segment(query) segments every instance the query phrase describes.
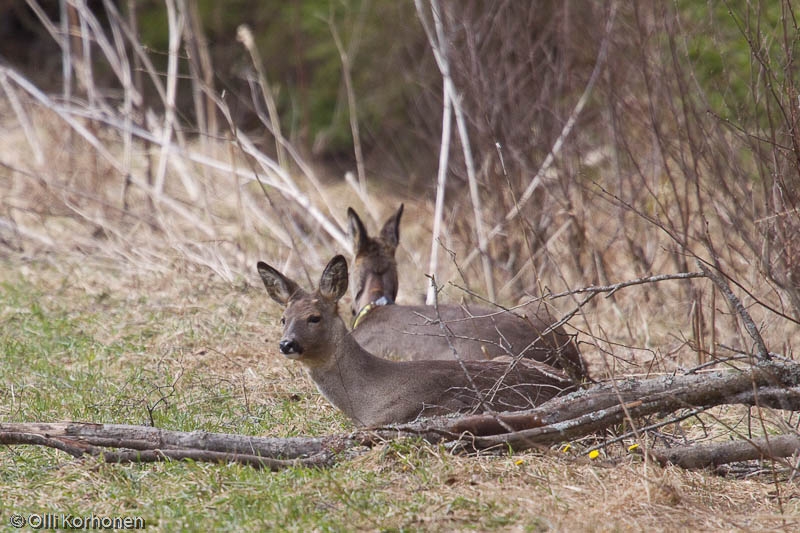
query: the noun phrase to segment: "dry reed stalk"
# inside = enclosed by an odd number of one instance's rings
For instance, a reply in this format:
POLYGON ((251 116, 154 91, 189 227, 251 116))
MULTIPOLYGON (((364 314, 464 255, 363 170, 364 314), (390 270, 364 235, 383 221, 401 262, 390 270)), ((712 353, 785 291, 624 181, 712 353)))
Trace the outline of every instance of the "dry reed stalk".
MULTIPOLYGON (((240 26, 237 32, 237 38, 249 52, 254 67, 259 75, 259 85, 268 110, 267 121, 257 110, 257 115, 261 121, 273 135, 279 159, 278 168, 273 165, 267 165, 286 185, 291 197, 302 207, 311 211, 311 214, 335 240, 349 249, 349 240, 345 238, 343 233, 309 201, 306 195, 302 194, 293 177, 290 173, 289 160, 284 156, 289 155, 300 170, 301 175, 305 177, 319 195, 330 213, 336 212, 325 188, 321 183, 313 169, 300 155, 281 133, 279 117, 272 92, 270 88, 256 47, 250 30, 245 26, 240 26)), ((257 150, 248 140, 248 152, 262 163, 269 159, 257 150)), ((223 105, 222 100, 209 92, 209 98, 214 99, 220 109, 223 105)), ((236 138, 240 140, 246 138, 243 132, 237 131, 236 138)), ((226 116, 231 117, 229 111, 226 116)))
POLYGON ((47 248, 51 248, 55 245, 55 241, 48 236, 25 226, 15 221, 0 217, 0 228, 4 228, 13 233, 18 234, 25 238, 32 240, 47 248))
MULTIPOLYGON (((74 118, 74 110, 68 107, 57 104, 53 101, 21 75, 12 69, 0 66, 0 72, 3 72, 22 89, 46 108, 52 111, 74 131, 90 144, 95 151, 121 175, 125 175, 125 167, 109 150, 97 136, 86 127, 74 118)), ((190 209, 185 207, 179 202, 167 196, 163 195, 159 198, 162 205, 190 223, 192 227, 204 233, 210 238, 216 234, 212 227, 193 214, 190 209)), ((156 196, 155 190, 149 185, 133 174, 130 178, 131 183, 150 195, 156 196)))
POLYGON ((179 11, 183 13, 186 22, 184 26, 184 39, 186 43, 187 60, 191 73, 190 77, 192 94, 200 141, 204 148, 209 148, 208 139, 217 134, 217 129, 215 108, 212 100, 206 96, 206 88, 212 91, 214 87, 213 70, 211 64, 210 53, 198 10, 197 2, 188 2, 184 0, 178 0, 179 11))
POLYGON ((289 171, 289 163, 284 146, 285 140, 280 127, 280 119, 272 90, 268 81, 261 57, 256 46, 251 29, 246 25, 240 25, 237 30, 237 40, 243 45, 250 55, 251 62, 257 73, 259 86, 261 89, 262 97, 267 107, 269 119, 268 127, 275 140, 275 147, 279 165, 287 172, 289 171))
POLYGON ((24 135, 33 153, 35 165, 38 167, 44 165, 44 157, 41 142, 32 124, 28 115, 21 104, 17 94, 10 85, 5 71, 0 68, 0 86, 5 94, 19 123, 23 130, 24 135))
MULTIPOLYGON (((141 93, 134 85, 134 81, 122 33, 117 20, 110 19, 109 24, 116 50, 116 56, 120 62, 120 81, 123 92, 123 100, 122 113, 125 124, 121 132, 123 139, 123 152, 122 161, 126 178, 130 175, 133 162, 133 136, 131 129, 133 122, 134 105, 136 101, 136 95, 141 93)), ((141 98, 136 105, 141 106, 141 98)), ((107 2, 111 0, 103 0, 107 2)))
MULTIPOLYGON (((354 88, 353 86, 351 61, 355 56, 365 13, 363 2, 359 11, 356 29, 346 50, 331 14, 328 20, 328 25, 342 64, 342 72, 347 100, 350 127, 353 138, 353 145, 356 164, 360 195, 368 198, 365 167, 358 121, 358 112, 354 88)), ((374 219, 377 220, 375 209, 371 202, 367 201, 365 205, 374 219)))
POLYGON ((450 71, 447 46, 447 39, 444 32, 441 9, 437 0, 431 0, 431 11, 433 16, 435 32, 435 38, 430 32, 430 28, 424 23, 425 29, 446 89, 449 93, 466 167, 476 233, 478 238, 478 250, 481 256, 484 280, 489 300, 495 302, 496 296, 491 261, 488 251, 488 237, 483 223, 481 201, 477 183, 475 168, 465 116, 461 102, 461 98, 456 90, 450 71))
POLYGON ((177 90, 178 56, 184 22, 182 13, 177 13, 174 0, 164 0, 167 10, 168 32, 169 38, 166 83, 166 93, 163 101, 164 107, 164 114, 163 127, 161 127, 160 151, 154 183, 154 201, 159 204, 163 195, 166 173, 168 152, 175 125, 175 102, 177 90))
MULTIPOLYGON (((60 48, 62 55, 62 96, 65 101, 71 101, 72 97, 72 70, 71 59, 70 40, 66 38, 60 38, 56 41, 60 48)), ((65 37, 69 35, 69 21, 67 11, 67 4, 66 0, 59 0, 60 20, 60 26, 61 36, 65 37)))
MULTIPOLYGON (((437 179, 437 183, 430 257, 428 271, 429 281, 426 298, 426 305, 432 305, 435 298, 435 287, 432 281, 436 277, 438 268, 438 253, 446 187, 451 131, 452 115, 452 104, 450 91, 443 85, 443 105, 442 128, 437 179)), ((415 5, 419 19, 425 28, 427 25, 426 33, 433 35, 430 30, 421 0, 415 0, 415 5)))
MULTIPOLYGON (((122 81, 127 75, 119 51, 119 47, 111 44, 101 24, 93 13, 88 7, 85 1, 76 1, 70 0, 67 2, 75 7, 81 27, 82 50, 84 54, 89 54, 92 42, 96 43, 118 80, 122 81)), ((82 68, 86 70, 87 82, 90 86, 86 89, 94 95, 90 102, 92 106, 101 104, 100 98, 96 96, 97 91, 94 85, 92 71, 92 58, 85 56, 82 68)), ((132 91, 132 97, 134 104, 141 105, 143 97, 138 91, 132 91)))

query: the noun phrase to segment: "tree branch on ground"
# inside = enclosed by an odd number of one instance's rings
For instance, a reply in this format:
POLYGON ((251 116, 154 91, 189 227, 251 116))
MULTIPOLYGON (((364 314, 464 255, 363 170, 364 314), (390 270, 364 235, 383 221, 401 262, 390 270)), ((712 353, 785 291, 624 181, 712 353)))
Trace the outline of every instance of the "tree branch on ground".
MULTIPOLYGON (((8 445, 40 445, 59 449, 76 457, 85 455, 101 457, 108 462, 143 462, 189 458, 197 461, 234 462, 275 470, 292 466, 326 466, 335 463, 337 453, 363 446, 372 447, 393 439, 410 437, 468 452, 492 449, 511 449, 518 451, 566 442, 607 430, 627 419, 727 404, 755 405, 788 410, 800 410, 800 364, 773 358, 748 368, 695 374, 662 376, 645 380, 630 380, 602 384, 558 398, 528 411, 422 419, 407 424, 361 430, 352 433, 313 437, 270 438, 218 433, 171 431, 154 427, 73 422, 57 423, 0 423, 0 443, 8 445)), ((661 463, 677 461, 678 466, 696 468, 764 456, 787 457, 800 450, 800 438, 790 435, 783 438, 770 437, 770 445, 758 441, 727 447, 716 445, 696 450, 694 446, 673 450, 654 448, 647 451, 661 463)))

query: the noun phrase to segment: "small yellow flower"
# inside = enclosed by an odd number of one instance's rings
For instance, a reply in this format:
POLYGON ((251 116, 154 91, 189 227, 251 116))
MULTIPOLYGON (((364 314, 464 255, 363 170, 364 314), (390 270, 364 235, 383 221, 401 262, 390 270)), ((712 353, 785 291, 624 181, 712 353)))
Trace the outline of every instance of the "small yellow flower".
POLYGON ((523 465, 525 461, 522 459, 517 459, 514 464, 517 466, 523 465))
POLYGON ((588 454, 589 458, 593 460, 598 458, 600 454, 599 450, 593 450, 588 454))
POLYGON ((562 452, 564 453, 568 453, 571 449, 572 447, 570 443, 566 443, 568 444, 563 445, 561 449, 562 452))
POLYGON ((639 445, 640 444, 637 443, 633 444, 628 447, 628 451, 631 453, 638 451, 639 445))

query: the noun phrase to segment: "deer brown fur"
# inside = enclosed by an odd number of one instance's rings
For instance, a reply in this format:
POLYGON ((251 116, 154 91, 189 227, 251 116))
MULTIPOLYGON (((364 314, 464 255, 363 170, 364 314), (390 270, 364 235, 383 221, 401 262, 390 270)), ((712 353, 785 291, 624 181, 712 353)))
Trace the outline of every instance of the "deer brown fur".
POLYGON ((338 314, 338 302, 347 289, 347 265, 343 256, 336 256, 328 264, 321 277, 318 289, 310 293, 303 290, 296 283, 265 263, 259 262, 257 268, 270 296, 283 307, 283 335, 279 343, 281 352, 288 358, 300 362, 325 398, 360 426, 377 426, 410 421, 418 417, 468 412, 480 409, 500 411, 518 410, 538 405, 559 394, 574 388, 572 380, 561 371, 532 361, 471 361, 461 362, 450 360, 391 361, 374 356, 357 343, 338 314))
POLYGON ((438 316, 434 306, 416 305, 373 305, 377 301, 383 304, 394 304, 398 289, 398 278, 395 252, 399 242, 399 226, 404 207, 402 203, 397 212, 386 221, 378 237, 370 237, 362 221, 352 208, 348 208, 348 222, 354 253, 351 291, 353 304, 353 315, 357 317, 353 332, 354 338, 369 351, 381 357, 408 359, 455 359, 455 351, 462 360, 483 360, 507 355, 534 360, 565 370, 579 383, 587 378, 586 366, 573 339, 561 326, 552 328, 556 321, 544 307, 531 304, 511 311, 483 306, 438 305, 438 316), (439 319, 447 326, 446 333, 442 331, 439 319))

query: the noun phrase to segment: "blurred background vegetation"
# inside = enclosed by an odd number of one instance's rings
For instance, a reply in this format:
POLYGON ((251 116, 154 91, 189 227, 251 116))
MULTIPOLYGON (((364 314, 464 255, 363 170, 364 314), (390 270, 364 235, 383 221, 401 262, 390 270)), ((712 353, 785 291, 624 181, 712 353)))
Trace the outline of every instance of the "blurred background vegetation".
MULTIPOLYGON (((442 76, 421 20, 432 20, 432 7, 438 4, 449 68, 466 120, 478 191, 470 196, 465 153, 455 132, 449 148, 445 245, 463 256, 471 252, 480 233, 473 207, 487 228, 498 228, 482 252, 507 295, 525 293, 548 275, 564 282, 601 283, 620 260, 637 276, 662 267, 665 256, 678 270, 688 270, 687 257, 697 254, 753 264, 800 308, 800 253, 797 205, 800 192, 800 143, 797 98, 798 17, 792 2, 729 1, 718 3, 638 1, 634 2, 496 2, 481 0, 431 2, 356 0, 229 1, 93 0, 85 4, 109 34, 116 27, 107 14, 116 9, 135 35, 124 38, 131 61, 141 61, 131 49, 141 44, 159 78, 168 79, 169 5, 182 16, 176 107, 179 134, 225 142, 230 133, 218 103, 224 101, 233 123, 273 159, 280 156, 267 116, 271 95, 283 138, 330 183, 359 165, 357 151, 363 151, 363 171, 373 193, 393 192, 395 201, 417 201, 427 231, 435 193, 443 112, 442 76), (707 227, 735 227, 738 242, 715 243, 707 227), (252 30, 257 58, 242 45, 241 24, 252 30), (665 253, 657 247, 662 229, 674 240, 665 253), (553 260, 553 238, 570 259, 553 260), (219 96, 216 104, 202 105, 198 93, 219 96), (520 273, 526 268, 535 275, 522 284, 520 273), (353 112, 360 139, 354 139, 353 112), (516 205, 529 190, 530 200, 516 205)), ((51 94, 64 90, 62 52, 42 18, 58 26, 61 14, 85 3, 12 0, 0 3, 0 57, 51 94)), ((93 41, 91 69, 100 99, 120 108, 126 90, 93 41)), ((162 117, 171 105, 158 92, 150 70, 134 64, 137 89, 146 96, 135 112, 141 125, 147 112, 162 117)), ((292 229, 314 249, 315 227, 300 220, 292 229)), ((479 272, 476 261, 457 276, 469 278, 479 272)), ((325 202, 329 215, 341 225, 342 215, 325 202)), ((297 205, 293 216, 303 220, 306 205, 297 205)), ((425 260, 413 255, 417 272, 425 260)), ((78 82, 73 97, 83 98, 78 82)))
MULTIPOLYGON (((238 124, 256 130, 262 126, 255 116, 249 82, 254 78, 252 65, 237 40, 237 28, 244 23, 252 29, 264 68, 275 94, 283 129, 294 143, 332 162, 343 159, 352 167, 353 147, 340 56, 331 33, 337 30, 350 54, 354 90, 358 98, 358 118, 372 174, 388 177, 430 175, 436 149, 419 150, 420 144, 432 147, 438 143, 441 120, 441 80, 412 1, 390 2, 363 0, 235 0, 224 2, 201 0, 191 3, 211 53, 216 88, 237 96, 234 109, 238 124)), ((443 3, 452 24, 449 32, 457 87, 465 87, 464 100, 476 128, 488 137, 475 143, 493 150, 494 141, 500 141, 513 151, 513 159, 540 160, 560 129, 564 110, 569 108, 591 73, 602 36, 607 2, 493 2, 474 0, 443 3), (548 99, 545 88, 558 94, 548 99)), ((751 107, 750 45, 742 32, 757 24, 767 33, 781 25, 781 2, 768 2, 758 6, 758 21, 745 0, 708 4, 686 0, 674 4, 686 40, 687 56, 708 99, 709 111, 745 126, 763 114, 751 107)), ((52 91, 62 86, 59 48, 24 0, 0 2, 0 57, 52 91)), ((152 52, 152 61, 163 72, 166 68, 169 33, 165 3, 159 0, 128 0, 115 2, 124 15, 136 14, 139 40, 152 52)), ((617 57, 609 58, 610 77, 622 82, 637 44, 634 34, 625 32, 625 25, 654 6, 638 7, 621 5, 617 57)), ((189 85, 181 84, 178 105, 186 124, 196 123, 189 85)), ((593 110, 582 117, 583 127, 601 119, 601 101, 595 100, 593 110)), ((38 2, 53 20, 59 19, 59 1, 38 2)), ((87 2, 100 20, 104 19, 103 1, 87 2)), ((180 63, 183 75, 189 76, 188 60, 180 63)), ((776 75, 794 75, 776 68, 776 75)), ((666 33, 651 38, 668 39, 666 33)))
MULTIPOLYGON (((414 103, 430 86, 420 80, 437 83, 435 66, 411 2, 391 2, 308 0, 273 1, 237 0, 223 2, 203 0, 191 4, 201 25, 192 29, 204 33, 214 67, 215 86, 236 98, 232 106, 238 126, 255 130, 262 127, 254 113, 251 85, 254 75, 252 64, 237 39, 237 28, 244 23, 252 30, 269 81, 274 91, 283 128, 292 142, 332 162, 342 158, 352 158, 352 139, 343 87, 342 63, 331 32, 337 30, 349 51, 354 88, 359 98, 358 118, 364 133, 364 145, 371 155, 384 160, 374 166, 380 169, 388 156, 396 164, 411 153, 417 141, 411 133, 415 118, 414 103)), ((46 88, 57 92, 61 86, 60 50, 24 0, 13 0, 0 4, 0 57, 22 70, 46 88)), ((157 0, 131 0, 116 3, 125 16, 136 15, 139 41, 151 51, 151 59, 159 70, 166 71, 169 33, 165 3, 157 0)), ((195 124, 196 120, 189 83, 179 85, 179 111, 187 125, 195 124)), ((40 2, 53 21, 59 18, 59 2, 40 2)), ((88 3, 100 20, 105 19, 102 1, 88 3)), ((183 75, 189 77, 189 64, 184 53, 180 67, 183 75)), ((97 80, 99 84, 114 84, 110 72, 107 80, 97 80)))

